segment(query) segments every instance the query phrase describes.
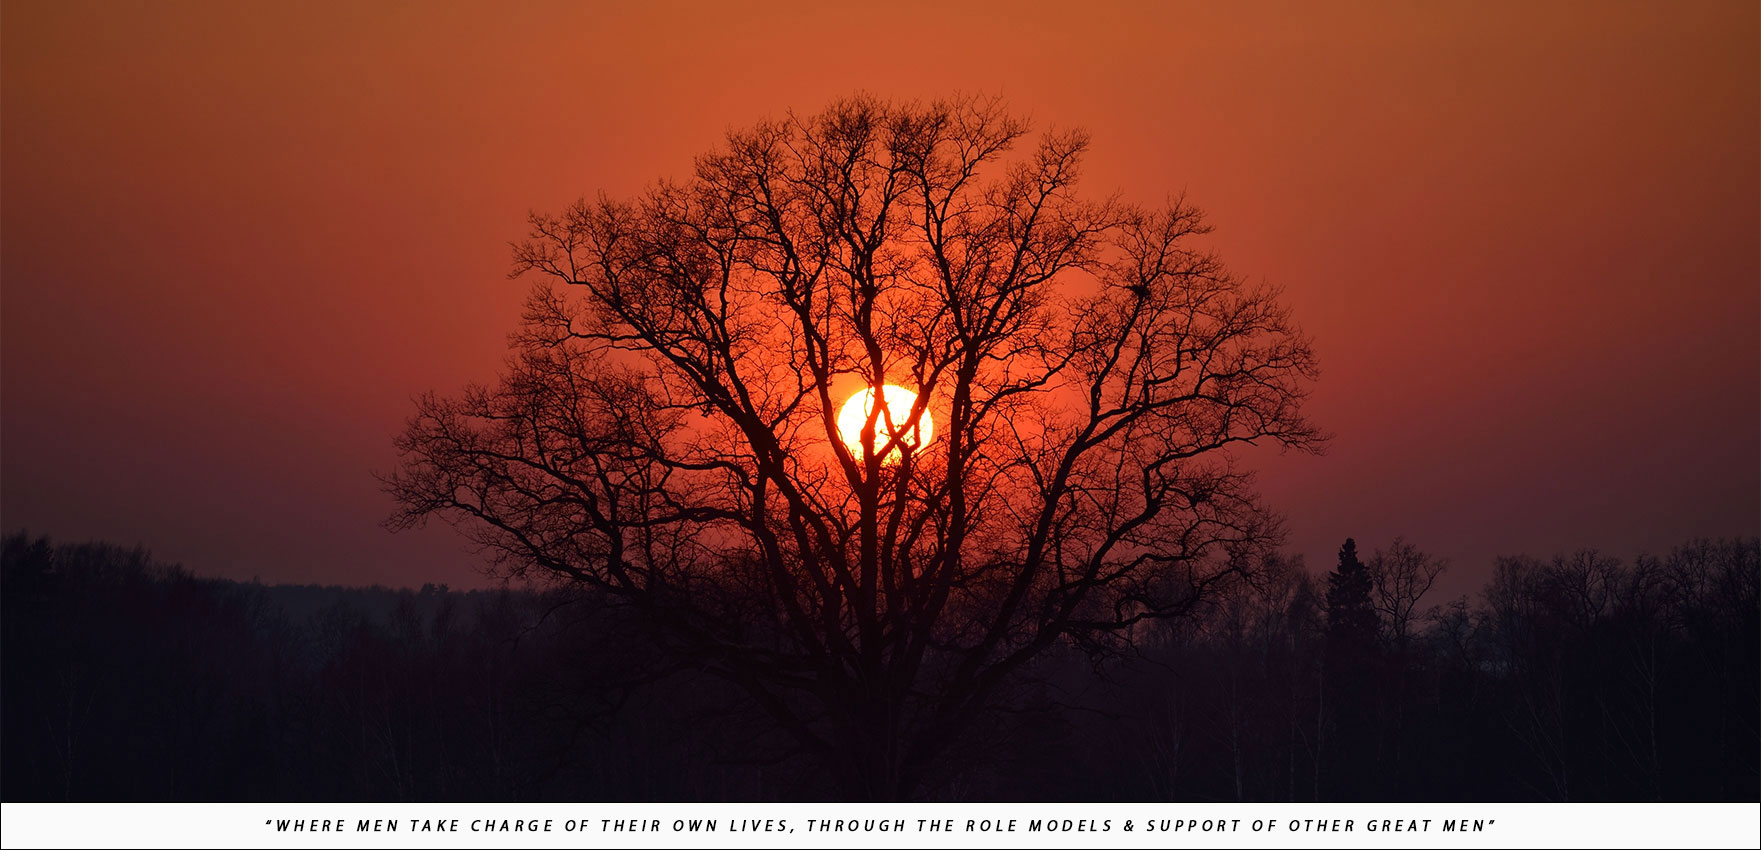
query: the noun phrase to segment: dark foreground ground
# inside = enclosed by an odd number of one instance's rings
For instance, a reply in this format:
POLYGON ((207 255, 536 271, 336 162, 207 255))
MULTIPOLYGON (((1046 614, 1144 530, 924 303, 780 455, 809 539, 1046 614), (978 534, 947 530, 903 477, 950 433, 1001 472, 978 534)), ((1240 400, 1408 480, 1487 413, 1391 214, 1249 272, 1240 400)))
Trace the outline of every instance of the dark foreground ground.
MULTIPOLYGON (((828 792, 815 766, 791 755, 738 694, 684 662, 660 657, 638 623, 618 607, 581 592, 267 586, 197 578, 137 551, 102 545, 60 545, 15 534, 4 542, 2 794, 6 800, 815 800, 828 792)), ((1664 557, 1623 564, 1586 553, 1550 560, 1504 559, 1481 597, 1439 605, 1404 638, 1389 630, 1357 660, 1358 678, 1347 686, 1328 676, 1325 582, 1292 564, 1215 600, 1194 619, 1146 639, 1139 653, 1097 664, 1073 651, 1048 658, 964 747, 924 798, 955 800, 1758 800, 1761 541, 1696 541, 1664 557)))

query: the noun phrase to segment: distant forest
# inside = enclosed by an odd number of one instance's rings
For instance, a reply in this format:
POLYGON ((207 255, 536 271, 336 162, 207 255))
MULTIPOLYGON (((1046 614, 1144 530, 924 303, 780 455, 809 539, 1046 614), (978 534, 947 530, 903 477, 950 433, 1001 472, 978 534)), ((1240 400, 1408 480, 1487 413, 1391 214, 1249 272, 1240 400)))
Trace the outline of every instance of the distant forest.
MULTIPOLYGON (((1186 619, 1142 631, 1130 651, 1097 657, 1073 646, 1048 654, 994 706, 994 717, 960 745, 923 796, 934 800, 1397 801, 1761 800, 1761 539, 1697 541, 1628 563, 1589 551, 1549 558, 1501 557, 1479 596, 1443 602, 1425 593, 1442 564, 1403 542, 1361 557, 1350 541, 1330 568, 1312 575, 1298 559, 1269 558, 1255 576, 1210 597, 1186 619)), ((138 550, 100 544, 59 545, 20 533, 4 539, 3 599, 3 794, 6 801, 455 800, 817 800, 830 787, 735 689, 668 651, 629 609, 582 589, 461 591, 266 585, 200 578, 138 550)))

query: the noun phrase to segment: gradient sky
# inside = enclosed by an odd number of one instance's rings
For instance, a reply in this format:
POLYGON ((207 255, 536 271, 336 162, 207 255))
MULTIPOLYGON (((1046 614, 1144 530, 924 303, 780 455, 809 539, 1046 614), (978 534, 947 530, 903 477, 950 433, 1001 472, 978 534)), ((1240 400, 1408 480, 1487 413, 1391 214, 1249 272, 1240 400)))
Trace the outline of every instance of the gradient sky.
POLYGON ((1290 518, 1291 548, 1321 569, 1348 534, 1372 550, 1399 534, 1455 563, 1447 593, 1477 589, 1496 554, 1597 547, 1624 559, 1696 536, 1761 534, 1761 14, 1754 3, 998 4, 987 10, 898 3, 866 10, 811 4, 76 3, 7 1, 0 9, 0 527, 144 545, 201 573, 277 581, 476 585, 475 558, 449 528, 394 535, 377 525, 393 508, 370 473, 393 465, 392 441, 418 393, 493 377, 529 283, 504 279, 525 216, 601 190, 626 196, 658 176, 679 176, 729 128, 855 91, 925 98, 958 90, 1000 92, 1039 125, 1083 125, 1095 136, 1085 187, 1151 203, 1179 190, 1212 214, 1215 244, 1235 271, 1281 284, 1323 361, 1311 413, 1337 437, 1326 457, 1261 457, 1265 495, 1290 518))

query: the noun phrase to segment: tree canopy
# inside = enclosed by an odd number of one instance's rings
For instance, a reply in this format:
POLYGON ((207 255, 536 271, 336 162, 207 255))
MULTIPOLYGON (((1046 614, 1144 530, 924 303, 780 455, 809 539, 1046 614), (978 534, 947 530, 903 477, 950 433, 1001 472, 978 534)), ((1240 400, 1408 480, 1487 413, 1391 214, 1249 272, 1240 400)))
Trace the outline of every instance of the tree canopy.
POLYGON ((1088 136, 1072 129, 1038 135, 993 97, 902 103, 858 96, 733 132, 682 181, 661 181, 634 199, 583 200, 556 214, 535 214, 514 253, 514 273, 538 279, 501 381, 449 398, 426 396, 397 444, 404 462, 386 481, 402 506, 394 525, 446 516, 489 550, 508 574, 545 574, 588 584, 634 605, 682 652, 746 690, 801 747, 826 756, 850 798, 890 798, 909 795, 958 733, 989 708, 1002 683, 1061 639, 1097 649, 1129 641, 1150 622, 1183 614, 1213 586, 1246 573, 1280 531, 1231 447, 1260 442, 1317 451, 1323 437, 1301 412, 1316 360, 1274 288, 1235 276, 1200 241, 1210 226, 1183 198, 1152 208, 1076 192, 1088 136), (874 405, 854 446, 839 438, 837 414, 850 396, 889 384, 916 393, 909 412, 874 405), (934 441, 905 440, 900 419, 933 423, 934 441))

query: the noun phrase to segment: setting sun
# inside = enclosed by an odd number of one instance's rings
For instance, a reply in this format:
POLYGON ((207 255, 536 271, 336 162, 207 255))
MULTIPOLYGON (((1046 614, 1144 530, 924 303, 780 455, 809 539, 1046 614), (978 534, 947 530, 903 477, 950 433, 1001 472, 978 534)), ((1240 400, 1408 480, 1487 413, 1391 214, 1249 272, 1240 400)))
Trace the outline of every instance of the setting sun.
MULTIPOLYGON (((875 448, 885 445, 894 434, 899 434, 901 443, 919 448, 929 443, 933 436, 933 419, 925 411, 915 423, 907 421, 918 395, 905 388, 888 384, 881 389, 882 409, 875 423, 875 448)), ((873 389, 867 389, 852 396, 841 408, 837 421, 839 435, 850 451, 860 457, 863 447, 861 434, 871 409, 876 394, 873 389)), ((899 460, 900 451, 896 446, 883 460, 891 464, 899 460)))

